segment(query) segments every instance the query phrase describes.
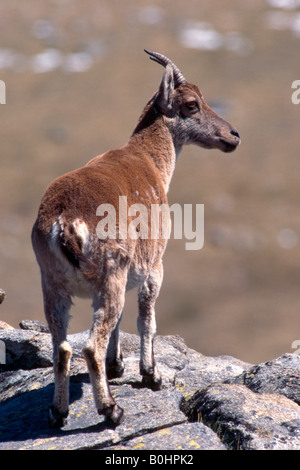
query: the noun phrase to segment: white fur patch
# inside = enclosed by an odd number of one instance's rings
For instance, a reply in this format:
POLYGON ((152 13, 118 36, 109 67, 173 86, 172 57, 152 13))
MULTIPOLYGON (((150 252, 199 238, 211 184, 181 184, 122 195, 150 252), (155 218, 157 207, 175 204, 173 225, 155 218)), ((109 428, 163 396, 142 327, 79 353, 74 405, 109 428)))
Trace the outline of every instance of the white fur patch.
POLYGON ((89 242, 89 232, 88 228, 86 224, 83 220, 79 219, 75 219, 72 224, 77 235, 77 236, 81 238, 82 242, 83 252, 85 247, 89 242))
POLYGON ((53 260, 52 266, 54 266, 55 258, 60 264, 56 264, 57 276, 61 275, 61 282, 64 288, 72 295, 76 295, 83 298, 91 296, 91 286, 84 278, 80 270, 73 267, 69 262, 59 246, 59 239, 63 236, 65 228, 68 223, 68 226, 72 225, 76 234, 82 241, 82 252, 88 251, 88 246, 91 240, 87 224, 81 219, 78 218, 71 222, 66 221, 62 215, 52 224, 50 248, 55 257, 53 260))
MULTIPOLYGON (((84 252, 86 247, 90 240, 90 236, 88 228, 85 222, 81 219, 77 218, 72 223, 72 225, 76 234, 82 241, 82 251, 84 252)), ((53 223, 51 233, 51 247, 53 251, 57 251, 57 241, 62 235, 64 231, 64 224, 63 217, 64 216, 60 215, 57 220, 57 221, 53 223)))

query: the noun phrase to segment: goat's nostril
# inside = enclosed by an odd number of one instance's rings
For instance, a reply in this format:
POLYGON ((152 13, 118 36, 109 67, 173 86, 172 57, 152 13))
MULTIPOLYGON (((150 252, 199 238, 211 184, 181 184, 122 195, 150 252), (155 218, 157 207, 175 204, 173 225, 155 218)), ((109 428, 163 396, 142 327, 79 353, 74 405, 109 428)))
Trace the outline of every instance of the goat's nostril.
POLYGON ((237 130, 233 129, 233 131, 232 129, 230 133, 232 133, 230 134, 238 138, 240 138, 240 136, 237 130))

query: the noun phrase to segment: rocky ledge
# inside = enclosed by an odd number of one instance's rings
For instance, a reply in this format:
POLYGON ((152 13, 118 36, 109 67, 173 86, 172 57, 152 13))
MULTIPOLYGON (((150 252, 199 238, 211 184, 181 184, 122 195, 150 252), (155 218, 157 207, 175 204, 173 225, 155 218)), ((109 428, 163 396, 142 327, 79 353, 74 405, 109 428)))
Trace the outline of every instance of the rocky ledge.
POLYGON ((182 339, 176 336, 158 336, 155 341, 156 360, 163 376, 163 389, 155 392, 142 387, 139 372, 139 337, 121 332, 121 341, 126 367, 123 377, 110 381, 111 390, 118 403, 124 408, 126 416, 124 422, 116 428, 109 427, 96 412, 86 367, 81 351, 89 332, 69 335, 69 340, 73 349, 70 389, 70 411, 67 425, 60 430, 48 428, 47 411, 53 395, 53 380, 51 350, 51 337, 42 323, 23 321, 19 330, 2 323, 0 327, 0 344, 5 351, 5 364, 0 365, 0 449, 39 449, 172 450, 300 450, 300 356, 296 354, 285 354, 274 360, 257 365, 248 364, 229 356, 207 357, 187 347, 182 339))

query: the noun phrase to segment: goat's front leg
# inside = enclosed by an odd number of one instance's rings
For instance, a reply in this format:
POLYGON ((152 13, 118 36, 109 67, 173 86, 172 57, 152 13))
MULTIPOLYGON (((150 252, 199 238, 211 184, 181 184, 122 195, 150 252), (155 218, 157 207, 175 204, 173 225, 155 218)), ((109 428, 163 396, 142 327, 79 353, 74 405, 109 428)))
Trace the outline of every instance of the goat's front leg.
POLYGON ((83 351, 88 367, 96 406, 99 414, 104 414, 108 420, 115 425, 121 424, 123 416, 123 409, 117 405, 110 392, 106 370, 106 359, 109 340, 112 333, 117 326, 120 319, 124 304, 126 285, 126 280, 125 276, 109 275, 109 279, 106 281, 100 294, 94 297, 94 312, 93 325, 91 330, 89 339, 83 351))
POLYGON ((155 303, 159 293, 162 282, 163 274, 163 269, 161 261, 150 273, 150 274, 139 290, 139 314, 137 324, 141 340, 140 372, 143 377, 143 383, 151 388, 155 390, 160 390, 162 386, 162 379, 155 362, 153 348, 153 342, 156 331, 155 308, 155 303))

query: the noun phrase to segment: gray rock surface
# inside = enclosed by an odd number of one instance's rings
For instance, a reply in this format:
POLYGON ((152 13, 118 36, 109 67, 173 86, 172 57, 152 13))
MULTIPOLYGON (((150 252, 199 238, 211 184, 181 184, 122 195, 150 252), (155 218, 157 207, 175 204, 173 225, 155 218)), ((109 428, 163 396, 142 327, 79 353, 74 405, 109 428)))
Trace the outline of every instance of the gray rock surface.
POLYGON ((208 357, 188 348, 179 336, 158 336, 155 341, 156 359, 163 377, 163 388, 159 391, 153 391, 142 387, 139 372, 139 336, 121 332, 121 343, 124 355, 125 369, 123 377, 110 381, 111 391, 117 401, 125 410, 125 421, 119 426, 113 429, 96 412, 86 366, 81 350, 88 336, 88 331, 68 336, 73 350, 70 387, 70 411, 67 425, 60 429, 50 429, 47 420, 47 411, 53 395, 53 382, 51 340, 46 328, 39 323, 26 321, 21 323, 21 329, 6 328, 0 329, 0 340, 4 342, 6 349, 6 364, 0 366, 0 449, 95 449, 118 450, 203 450, 250 449, 300 449, 300 409, 299 404, 300 382, 299 378, 300 358, 297 354, 285 354, 275 360, 254 366, 228 356, 208 357))
POLYGON ((300 405, 300 356, 296 354, 285 354, 271 361, 251 367, 249 370, 244 372, 241 376, 234 379, 234 382, 243 384, 253 391, 259 393, 279 393, 284 395, 300 405))
POLYGON ((233 449, 256 450, 300 450, 300 409, 296 403, 279 394, 256 394, 243 385, 233 384, 212 384, 194 395, 187 405, 185 410, 189 417, 195 420, 200 419, 215 430, 233 449))

